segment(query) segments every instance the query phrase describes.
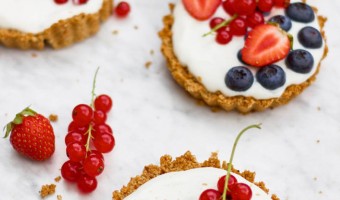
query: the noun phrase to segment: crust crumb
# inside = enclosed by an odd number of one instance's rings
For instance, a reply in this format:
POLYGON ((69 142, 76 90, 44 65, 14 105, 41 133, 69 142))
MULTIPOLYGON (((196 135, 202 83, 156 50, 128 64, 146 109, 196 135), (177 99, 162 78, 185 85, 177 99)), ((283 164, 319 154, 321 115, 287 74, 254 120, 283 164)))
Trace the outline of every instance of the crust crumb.
POLYGON ((139 28, 136 24, 134 27, 135 30, 138 30, 139 28))
POLYGON ((55 182, 59 182, 61 180, 61 176, 56 177, 55 180, 54 178, 55 182))
POLYGON ((51 195, 55 193, 56 186, 55 184, 51 184, 49 185, 43 185, 40 192, 40 196, 43 198, 45 198, 47 196, 51 195))
POLYGON ((150 50, 150 55, 154 55, 155 51, 154 53, 154 50, 150 50))
POLYGON ((145 66, 148 70, 152 64, 152 62, 151 61, 147 61, 145 64, 145 66))
POLYGON ((57 195, 57 200, 62 200, 62 196, 61 195, 57 195))
POLYGON ((52 122, 57 122, 58 120, 58 115, 54 114, 50 114, 49 116, 49 120, 52 122))
POLYGON ((119 31, 117 30, 113 30, 112 33, 114 35, 118 35, 119 31))
POLYGON ((36 59, 37 55, 36 53, 32 53, 31 55, 34 59, 35 57, 36 59))

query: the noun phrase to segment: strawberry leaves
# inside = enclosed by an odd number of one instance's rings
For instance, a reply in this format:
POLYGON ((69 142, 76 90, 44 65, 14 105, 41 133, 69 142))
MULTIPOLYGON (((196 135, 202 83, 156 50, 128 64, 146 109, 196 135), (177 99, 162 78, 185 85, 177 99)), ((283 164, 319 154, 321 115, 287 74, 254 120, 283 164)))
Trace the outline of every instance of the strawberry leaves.
POLYGON ((19 113, 16 114, 15 118, 4 127, 5 134, 4 138, 7 138, 10 134, 10 133, 16 124, 17 125, 22 124, 23 120, 23 118, 29 116, 33 116, 37 114, 38 113, 28 107, 27 107, 19 113))

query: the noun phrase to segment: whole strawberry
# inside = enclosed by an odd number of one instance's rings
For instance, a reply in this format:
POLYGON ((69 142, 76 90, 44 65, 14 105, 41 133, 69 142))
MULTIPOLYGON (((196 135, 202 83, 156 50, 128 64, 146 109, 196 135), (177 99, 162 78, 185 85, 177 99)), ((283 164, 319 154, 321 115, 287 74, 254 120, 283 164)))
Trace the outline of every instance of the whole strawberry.
POLYGON ((23 155, 33 160, 42 161, 47 159, 51 157, 54 152, 55 148, 55 138, 54 134, 53 129, 48 119, 29 108, 25 108, 24 110, 17 114, 13 121, 7 124, 5 128, 6 132, 5 139, 10 135, 10 141, 14 149, 23 155))

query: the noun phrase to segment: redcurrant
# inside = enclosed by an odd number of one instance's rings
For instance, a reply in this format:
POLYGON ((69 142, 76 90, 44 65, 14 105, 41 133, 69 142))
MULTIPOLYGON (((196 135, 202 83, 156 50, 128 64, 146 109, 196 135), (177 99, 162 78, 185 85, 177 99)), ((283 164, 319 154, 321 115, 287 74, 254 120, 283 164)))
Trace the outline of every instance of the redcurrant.
POLYGON ((78 187, 81 191, 85 193, 89 193, 93 191, 97 188, 97 182, 96 178, 88 176, 88 175, 85 174, 83 175, 78 179, 77 184, 78 187))
POLYGON ((94 110, 93 120, 94 124, 104 124, 107 118, 107 116, 105 112, 101 110, 96 110, 95 112, 94 110))
POLYGON ((215 39, 217 43, 221 44, 222 45, 228 44, 232 39, 232 35, 230 31, 228 29, 224 28, 225 29, 222 29, 217 32, 216 39, 215 39))
POLYGON ((72 131, 68 133, 65 138, 65 143, 66 145, 77 142, 78 143, 85 145, 86 141, 85 136, 84 138, 84 134, 74 131, 72 131))
POLYGON ((274 0, 274 6, 282 8, 287 8, 289 6, 290 2, 290 0, 274 0))
POLYGON ((211 18, 210 24, 209 24, 211 29, 215 28, 215 27, 225 21, 224 20, 224 19, 220 17, 216 17, 212 19, 211 18))
POLYGON ((115 12, 118 17, 125 17, 129 14, 130 10, 130 5, 126 2, 123 1, 119 3, 115 9, 115 12))
POLYGON ((264 23, 264 18, 262 13, 260 12, 256 12, 252 14, 247 16, 246 22, 249 27, 254 28, 256 26, 264 23))
MULTIPOLYGON (((217 188, 218 186, 218 191, 222 193, 223 195, 225 184, 225 182, 226 176, 222 176, 218 181, 217 188)), ((228 182, 228 188, 229 190, 227 192, 227 196, 228 196, 232 195, 230 193, 230 189, 233 184, 237 183, 237 179, 232 175, 230 175, 228 182)))
POLYGON ((263 12, 270 12, 274 5, 274 4, 273 0, 258 0, 258 4, 257 5, 259 10, 263 12))
POLYGON ((97 97, 96 98, 94 102, 94 106, 96 110, 100 110, 106 113, 110 111, 112 107, 112 100, 108 95, 102 94, 104 95, 101 95, 97 97))
POLYGON ((98 124, 94 125, 92 132, 92 136, 95 138, 99 135, 103 134, 104 133, 111 133, 111 134, 113 133, 112 130, 110 126, 106 124, 101 124, 97 125, 98 124))
POLYGON ((66 150, 67 155, 71 161, 75 162, 79 162, 83 160, 85 158, 86 154, 86 149, 84 145, 76 142, 74 143, 68 144, 66 150))
POLYGON ((73 0, 73 3, 79 5, 84 4, 88 2, 88 0, 73 0))
POLYGON ((67 0, 55 0, 53 1, 57 4, 63 4, 69 1, 67 0))
POLYGON ((76 123, 73 121, 69 124, 68 129, 69 132, 73 131, 77 131, 77 132, 85 134, 87 132, 88 128, 88 126, 80 127, 78 127, 76 123))
POLYGON ((255 12, 256 8, 256 1, 254 0, 236 0, 234 4, 234 8, 237 14, 240 15, 249 15, 255 12))
POLYGON ((104 133, 94 138, 93 143, 95 147, 99 152, 103 153, 107 153, 112 151, 115 145, 115 140, 112 134, 108 133, 104 133))
POLYGON ((90 156, 95 156, 103 160, 104 162, 104 158, 103 154, 96 150, 92 150, 88 152, 87 153, 88 158, 90 156))
POLYGON ((237 183, 233 185, 232 185, 231 189, 230 187, 232 200, 250 200, 252 196, 252 191, 250 187, 246 184, 242 183, 237 183))
POLYGON ((61 170, 61 174, 64 179, 68 181, 74 182, 78 179, 80 174, 79 171, 81 167, 82 167, 80 163, 70 161, 66 161, 62 166, 61 170))
POLYGON ((72 113, 72 117, 74 121, 75 124, 79 127, 83 127, 89 125, 90 121, 91 122, 93 115, 93 111, 91 107, 85 104, 79 104, 73 109, 72 113))
POLYGON ((233 16, 236 12, 234 8, 234 5, 236 0, 227 0, 223 2, 222 5, 225 11, 231 16, 233 16))
POLYGON ((203 191, 200 196, 199 199, 200 200, 220 200, 222 195, 219 191, 212 189, 208 189, 204 191, 203 191))
POLYGON ((240 36, 245 35, 247 31, 247 27, 246 20, 241 17, 238 17, 232 21, 231 22, 229 26, 230 26, 230 31, 232 35, 240 36))
POLYGON ((95 177, 99 175, 103 172, 104 168, 104 162, 100 157, 95 155, 91 155, 91 156, 86 157, 83 163, 84 170, 86 174, 92 177, 95 177))

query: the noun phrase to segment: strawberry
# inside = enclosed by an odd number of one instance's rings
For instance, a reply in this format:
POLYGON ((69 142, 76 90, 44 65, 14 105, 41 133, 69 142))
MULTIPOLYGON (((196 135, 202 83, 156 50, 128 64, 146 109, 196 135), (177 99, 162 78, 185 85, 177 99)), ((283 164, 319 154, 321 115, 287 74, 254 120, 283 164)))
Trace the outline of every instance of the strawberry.
POLYGON ((215 12, 220 4, 221 4, 222 0, 182 0, 183 3, 186 9, 190 14, 193 17, 198 20, 203 21, 209 19, 215 12))
POLYGON ((255 27, 249 34, 245 42, 245 46, 242 50, 242 60, 246 63, 253 66, 258 67, 262 67, 273 63, 283 59, 287 56, 290 50, 291 46, 291 42, 288 34, 275 25, 266 24, 262 24, 255 27))
POLYGON ((42 161, 47 159, 51 157, 54 152, 55 148, 55 138, 53 130, 49 120, 45 117, 29 108, 25 108, 22 112, 18 113, 13 121, 7 124, 5 128, 6 132, 5 138, 10 135, 10 141, 14 149, 21 154, 33 160, 42 161))

